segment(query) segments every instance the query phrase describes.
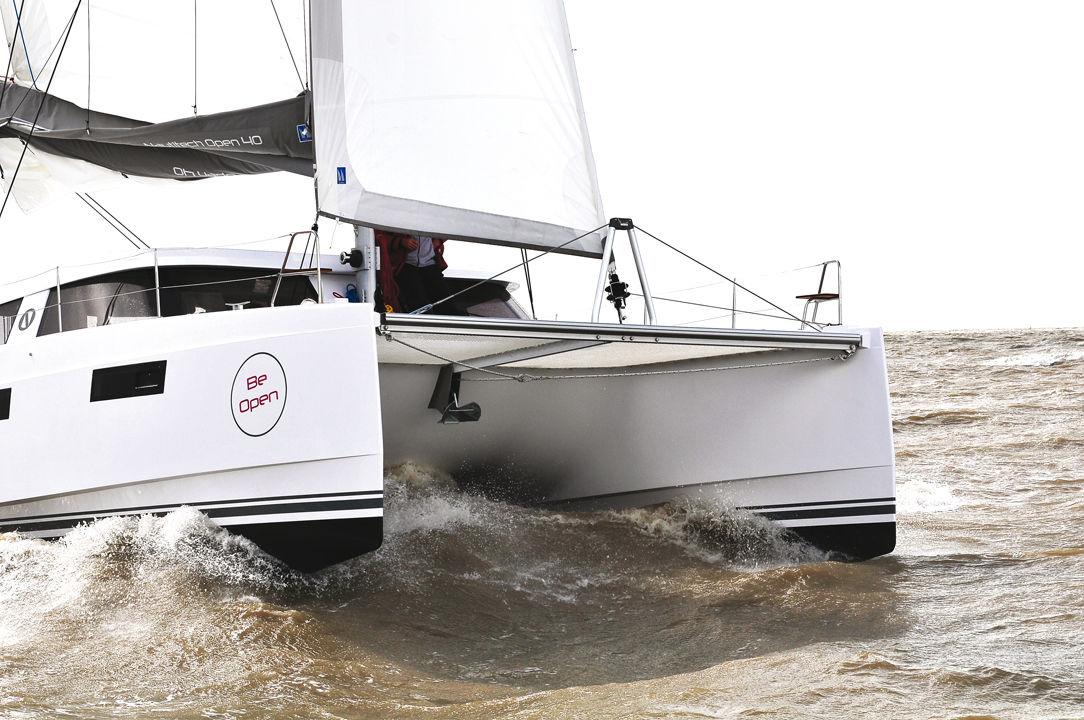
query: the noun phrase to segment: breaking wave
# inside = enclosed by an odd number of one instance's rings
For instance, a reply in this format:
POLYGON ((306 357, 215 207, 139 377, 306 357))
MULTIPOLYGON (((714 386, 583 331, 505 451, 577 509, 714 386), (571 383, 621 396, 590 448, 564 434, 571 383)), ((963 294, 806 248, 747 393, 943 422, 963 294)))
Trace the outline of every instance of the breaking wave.
POLYGON ((1054 367, 1084 361, 1084 350, 1077 351, 1065 349, 1032 352, 1000 357, 984 361, 980 364, 990 367, 1008 367, 1033 368, 1054 367))
POLYGON ((926 480, 899 481, 896 491, 897 510, 902 514, 919 513, 935 513, 948 512, 959 508, 963 503, 953 492, 951 488, 935 482, 926 480))

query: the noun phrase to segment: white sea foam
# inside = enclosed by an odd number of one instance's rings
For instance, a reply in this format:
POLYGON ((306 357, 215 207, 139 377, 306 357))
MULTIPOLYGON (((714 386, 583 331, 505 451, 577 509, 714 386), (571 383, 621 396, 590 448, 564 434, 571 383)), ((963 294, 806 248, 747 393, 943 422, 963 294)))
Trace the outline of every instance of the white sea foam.
POLYGON ((1005 356, 983 361, 982 365, 992 367, 1023 367, 1027 368, 1040 367, 1050 367, 1084 361, 1084 351, 1073 351, 1060 349, 1058 350, 1038 351, 1005 356))
POLYGON ((962 505, 962 501, 954 494, 951 488, 934 482, 923 480, 911 480, 898 483, 896 493, 897 510, 901 513, 935 513, 948 512, 956 509, 962 505))
POLYGON ((758 515, 714 502, 683 499, 655 508, 626 510, 612 513, 613 517, 628 522, 645 534, 671 542, 685 549, 690 555, 711 563, 723 563, 756 568, 824 559, 824 554, 789 536, 785 529, 758 515))

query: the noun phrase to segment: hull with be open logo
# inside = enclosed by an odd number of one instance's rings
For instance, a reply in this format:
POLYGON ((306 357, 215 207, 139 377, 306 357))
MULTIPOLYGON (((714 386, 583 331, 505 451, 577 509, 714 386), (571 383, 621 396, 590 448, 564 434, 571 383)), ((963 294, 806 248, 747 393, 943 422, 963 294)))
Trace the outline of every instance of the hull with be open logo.
POLYGON ((286 376, 281 363, 271 354, 262 352, 250 356, 239 368, 234 379, 231 395, 231 407, 234 419, 239 429, 249 436, 258 437, 269 433, 277 424, 285 408, 287 392, 286 376))

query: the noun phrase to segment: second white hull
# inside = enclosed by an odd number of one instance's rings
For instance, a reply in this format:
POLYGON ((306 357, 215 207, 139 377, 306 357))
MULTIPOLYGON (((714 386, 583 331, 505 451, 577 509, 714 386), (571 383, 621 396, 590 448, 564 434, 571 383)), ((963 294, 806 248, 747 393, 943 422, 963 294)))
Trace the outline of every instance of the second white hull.
POLYGON ((438 365, 381 364, 381 380, 386 462, 413 460, 451 471, 460 482, 509 499, 574 509, 614 509, 652 505, 684 497, 717 501, 763 514, 824 549, 857 559, 889 553, 895 545, 894 465, 885 360, 880 331, 863 331, 864 345, 847 360, 834 360, 835 352, 795 349, 735 354, 620 368, 574 369, 523 362, 503 373, 563 377, 515 383, 469 369, 463 373, 458 400, 481 405, 480 421, 440 425, 440 413, 427 407, 437 379, 438 365))

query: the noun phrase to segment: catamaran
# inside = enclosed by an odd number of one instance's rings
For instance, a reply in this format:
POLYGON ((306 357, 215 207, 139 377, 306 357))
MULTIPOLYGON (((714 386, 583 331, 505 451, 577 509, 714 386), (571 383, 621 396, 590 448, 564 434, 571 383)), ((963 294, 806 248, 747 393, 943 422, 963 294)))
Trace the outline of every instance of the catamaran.
MULTIPOLYGON (((716 501, 761 514, 834 556, 859 560, 891 552, 895 543, 894 458, 882 332, 816 322, 818 306, 840 301, 839 286, 803 296, 813 316, 796 318, 792 329, 711 328, 659 324, 634 221, 603 213, 563 6, 556 0, 476 0, 466 3, 312 0, 303 11, 306 80, 298 97, 158 123, 92 109, 52 84, 90 4, 27 2, 2 10, 10 57, 0 102, 0 156, 6 192, 27 208, 43 202, 59 185, 73 193, 102 178, 214 183, 217 176, 282 171, 314 176, 316 216, 354 227, 354 248, 336 256, 323 251, 317 228, 292 234, 287 251, 163 248, 88 267, 70 267, 0 288, 0 530, 52 539, 87 521, 115 515, 163 514, 188 505, 299 570, 313 571, 375 549, 382 539, 384 467, 410 460, 447 470, 459 481, 518 502, 572 510, 642 507, 688 498, 716 501), (440 302, 414 313, 390 312, 381 300, 379 231, 435 237, 579 257, 598 263, 590 321, 537 320, 512 297, 513 285, 497 276, 447 273, 459 314, 440 302), (643 323, 630 322, 621 312, 629 293, 615 266, 618 243, 630 251, 644 306, 643 323), (606 302, 617 307, 618 322, 600 319, 606 302)), ((92 11, 120 22, 158 11, 143 3, 99 0, 92 11)), ((94 78, 93 66, 67 73, 94 78)))

